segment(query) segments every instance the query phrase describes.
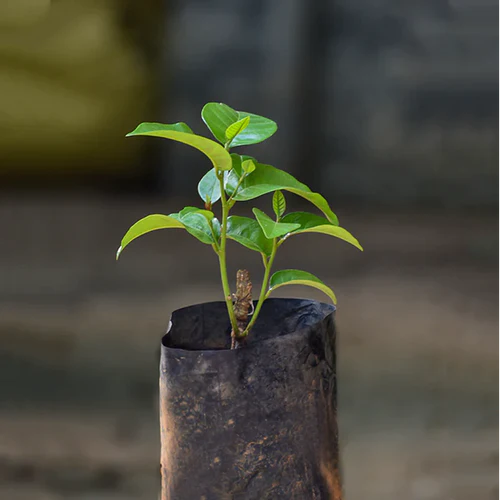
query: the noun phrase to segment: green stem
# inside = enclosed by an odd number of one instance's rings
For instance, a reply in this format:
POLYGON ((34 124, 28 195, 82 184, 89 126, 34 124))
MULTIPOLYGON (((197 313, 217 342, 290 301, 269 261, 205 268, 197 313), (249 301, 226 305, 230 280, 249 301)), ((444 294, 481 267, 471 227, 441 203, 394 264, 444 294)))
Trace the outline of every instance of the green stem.
POLYGON ((218 254, 219 250, 219 243, 212 224, 210 222, 209 226, 210 225, 211 232, 215 243, 211 245, 215 253, 218 254))
POLYGON ((257 304, 251 320, 243 333, 243 336, 247 336, 255 323, 257 319, 260 312, 262 306, 267 297, 267 292, 270 274, 271 270, 275 257, 278 245, 277 244, 277 240, 275 237, 273 240, 273 245, 271 254, 268 260, 265 264, 265 269, 262 286, 257 304))
POLYGON ((227 202, 226 195, 224 190, 223 173, 218 174, 220 184, 222 209, 221 236, 218 252, 222 285, 228 312, 232 328, 235 333, 238 332, 238 328, 236 316, 233 308, 232 297, 227 274, 226 256, 227 224, 227 220, 229 211, 229 207, 227 202))
POLYGON ((229 206, 233 201, 234 197, 237 193, 238 190, 246 176, 246 175, 244 172, 238 181, 238 182, 233 193, 229 198, 227 201, 229 206))

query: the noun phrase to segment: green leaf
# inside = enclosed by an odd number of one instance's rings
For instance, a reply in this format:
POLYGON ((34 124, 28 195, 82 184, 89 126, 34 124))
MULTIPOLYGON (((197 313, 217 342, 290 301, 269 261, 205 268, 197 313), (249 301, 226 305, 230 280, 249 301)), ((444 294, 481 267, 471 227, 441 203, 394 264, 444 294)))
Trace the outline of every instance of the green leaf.
POLYGON ((271 239, 279 237, 289 233, 294 230, 301 226, 298 224, 292 224, 282 223, 274 221, 263 212, 256 208, 251 209, 255 215, 258 222, 264 233, 267 238, 271 239))
POLYGON ((323 196, 318 193, 310 192, 305 192, 299 189, 293 188, 282 188, 288 191, 298 195, 309 201, 324 213, 329 221, 335 225, 340 224, 336 215, 331 209, 327 201, 323 196))
POLYGON ((178 215, 182 218, 189 214, 196 213, 197 213, 204 216, 209 222, 214 218, 214 215, 212 211, 198 208, 197 207, 187 206, 178 213, 178 215))
POLYGON ((210 169, 203 177, 200 181, 198 185, 198 192, 201 198, 204 202, 209 201, 213 203, 217 202, 221 196, 219 179, 217 177, 215 169, 210 169))
POLYGON ((212 218, 211 225, 217 242, 221 241, 220 240, 221 232, 221 225, 219 220, 215 217, 212 218))
POLYGON ((288 214, 283 217, 282 222, 292 223, 296 223, 300 224, 300 230, 307 229, 316 226, 322 225, 329 224, 328 219, 319 215, 307 212, 293 212, 288 214))
POLYGON ((255 168, 254 158, 245 155, 241 156, 237 154, 231 154, 233 168, 224 179, 225 190, 228 196, 232 196, 238 184, 240 179, 243 175, 247 175, 252 172, 255 168), (251 170, 248 172, 246 172, 245 168, 251 170))
POLYGON ((166 124, 147 122, 143 122, 132 132, 126 135, 126 137, 136 135, 147 135, 141 132, 146 132, 151 131, 151 132, 168 130, 168 131, 184 133, 195 135, 190 127, 186 123, 182 122, 171 124, 166 124), (140 130, 140 134, 136 133, 140 130))
POLYGON ((248 127, 250 121, 250 117, 248 116, 243 118, 232 124, 226 129, 225 133, 225 137, 227 142, 231 143, 232 140, 244 130, 248 127))
POLYGON ((238 184, 239 178, 235 172, 234 171, 230 171, 226 177, 225 175, 224 182, 224 188, 226 193, 229 197, 233 195, 236 188, 238 184))
POLYGON ((180 221, 173 217, 160 214, 153 214, 142 219, 135 223, 127 232, 123 238, 117 252, 116 257, 117 261, 123 250, 130 242, 146 233, 161 229, 174 228, 184 228, 184 225, 180 221))
POLYGON ((233 194, 236 188, 241 177, 245 173, 242 167, 243 157, 237 154, 231 154, 232 164, 232 169, 224 180, 224 185, 226 193, 230 196, 233 194))
POLYGON ((364 251, 358 240, 350 233, 345 229, 341 227, 332 225, 331 223, 326 225, 320 225, 316 226, 306 229, 297 231, 292 234, 308 233, 311 232, 315 233, 319 233, 328 235, 333 236, 349 243, 357 248, 362 251, 364 251))
POLYGON ((330 222, 335 225, 339 225, 337 217, 332 211, 324 197, 317 193, 311 192, 310 188, 296 179, 288 173, 268 165, 257 163, 255 171, 247 176, 242 183, 237 193, 234 198, 237 201, 247 201, 277 190, 283 190, 291 192, 308 200, 323 212, 330 222))
POLYGON ((225 132, 229 126, 238 121, 238 114, 235 110, 224 104, 211 102, 206 104, 203 108, 201 113, 202 119, 217 140, 223 144, 226 142, 225 132))
POLYGON ((288 237, 293 235, 305 233, 318 233, 330 235, 345 241, 362 251, 364 251, 358 240, 349 232, 343 228, 332 224, 326 219, 318 215, 305 212, 297 212, 286 215, 281 222, 292 223, 297 223, 301 226, 296 230, 290 233, 288 237))
POLYGON ((238 184, 240 177, 243 173, 241 163, 241 157, 235 154, 231 154, 232 164, 232 169, 227 174, 224 178, 224 189, 228 196, 232 196, 238 184))
POLYGON ((274 290, 285 285, 304 285, 316 288, 326 294, 335 305, 337 302, 334 292, 315 276, 313 274, 299 270, 281 270, 273 274, 270 280, 268 295, 274 290))
POLYGON ((249 174, 255 171, 256 167, 255 163, 252 159, 248 159, 248 160, 243 161, 241 165, 243 170, 246 174, 249 174))
POLYGON ((136 136, 149 136, 166 138, 189 145, 197 149, 203 153, 210 159, 216 170, 230 170, 232 167, 231 157, 224 147, 212 140, 192 133, 191 129, 184 123, 177 123, 172 125, 156 123, 148 123, 146 122, 141 124, 132 132, 126 135, 127 137, 136 136))
POLYGON ((207 210, 199 209, 195 207, 186 207, 178 213, 174 213, 170 214, 170 217, 175 219, 182 223, 182 224, 189 233, 205 244, 212 244, 216 243, 216 239, 214 237, 211 224, 214 217, 213 213, 207 210))
POLYGON ((250 200, 271 192, 281 189, 283 187, 296 189, 306 192, 311 192, 307 185, 301 183, 291 175, 284 171, 278 169, 274 167, 256 162, 255 164, 256 168, 255 171, 248 175, 242 184, 237 200, 242 201, 250 200))
POLYGON ((255 144, 263 141, 272 136, 277 131, 277 124, 273 121, 267 118, 254 114, 241 111, 237 111, 222 103, 212 103, 206 104, 202 110, 202 119, 210 130, 216 139, 225 145, 226 139, 226 132, 227 128, 236 122, 244 118, 250 117, 250 122, 247 127, 236 136, 231 143, 232 147, 255 144))
POLYGON ((267 256, 271 255, 272 249, 272 241, 266 238, 261 228, 256 220, 247 217, 235 216, 229 216, 227 222, 227 237, 236 241, 249 249, 260 252, 267 256))
POLYGON ((274 212, 278 219, 281 218, 284 213, 286 209, 286 201, 285 197, 282 192, 278 190, 274 192, 273 197, 272 203, 274 212))
POLYGON ((236 173, 238 180, 244 172, 243 168, 242 167, 243 162, 246 161, 243 156, 236 154, 232 153, 231 155, 232 163, 232 172, 236 173))
POLYGON ((231 146, 233 147, 256 144, 262 142, 272 136, 277 130, 277 124, 273 121, 264 117, 250 113, 240 111, 238 114, 239 119, 246 117, 250 117, 250 125, 232 141, 231 146))
POLYGON ((215 243, 214 232, 218 240, 220 236, 220 224, 212 212, 194 207, 186 207, 181 212, 168 215, 156 214, 150 215, 136 222, 127 232, 123 238, 116 255, 117 260, 126 246, 135 239, 145 234, 159 229, 178 228, 186 229, 191 234, 204 243, 209 244, 215 243))

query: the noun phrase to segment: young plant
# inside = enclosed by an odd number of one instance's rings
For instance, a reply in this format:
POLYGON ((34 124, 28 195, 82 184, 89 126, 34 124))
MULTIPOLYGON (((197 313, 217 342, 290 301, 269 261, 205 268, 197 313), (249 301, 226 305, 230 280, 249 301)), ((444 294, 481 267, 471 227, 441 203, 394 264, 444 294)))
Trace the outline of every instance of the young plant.
POLYGON ((203 107, 201 117, 217 141, 193 133, 189 126, 182 122, 173 124, 143 123, 126 136, 149 136, 166 138, 192 146, 206 155, 212 164, 212 168, 203 176, 198 185, 198 192, 204 204, 204 208, 186 207, 179 212, 168 215, 152 214, 138 221, 126 233, 117 252, 117 260, 125 247, 136 238, 154 230, 173 228, 184 229, 203 243, 211 245, 218 258, 223 291, 232 328, 233 347, 246 338, 257 320, 263 303, 274 290, 285 285, 303 284, 321 290, 336 304, 336 298, 332 290, 315 276, 305 271, 292 269, 278 271, 271 275, 271 270, 278 250, 290 237, 305 233, 320 233, 336 237, 362 249, 357 239, 341 226, 325 198, 297 180, 291 175, 272 166, 258 162, 254 157, 231 153, 232 148, 260 143, 273 135, 278 128, 274 121, 251 113, 236 111, 223 103, 208 103, 203 107), (251 286, 247 271, 238 270, 236 294, 231 294, 226 265, 226 245, 228 237, 249 249, 261 253, 264 270, 264 274, 258 300, 252 315, 251 286), (236 203, 255 199, 272 192, 273 218, 257 208, 253 208, 255 219, 229 214, 236 203), (300 196, 319 209, 322 215, 305 212, 286 213, 286 203, 284 191, 300 196), (220 201, 220 220, 212 213, 213 206, 220 201))

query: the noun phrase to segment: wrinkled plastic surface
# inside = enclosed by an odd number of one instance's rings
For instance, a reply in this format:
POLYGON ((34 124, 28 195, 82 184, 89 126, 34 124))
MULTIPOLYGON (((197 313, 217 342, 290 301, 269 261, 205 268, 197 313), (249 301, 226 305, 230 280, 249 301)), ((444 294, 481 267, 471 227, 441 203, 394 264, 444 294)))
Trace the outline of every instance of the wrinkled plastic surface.
POLYGON ((200 304, 175 311, 172 316, 170 329, 162 341, 160 381, 162 500, 292 500, 341 500, 338 464, 338 443, 336 409, 335 343, 334 307, 313 301, 296 299, 268 299, 265 304, 245 347, 230 351, 230 327, 224 302, 200 304))

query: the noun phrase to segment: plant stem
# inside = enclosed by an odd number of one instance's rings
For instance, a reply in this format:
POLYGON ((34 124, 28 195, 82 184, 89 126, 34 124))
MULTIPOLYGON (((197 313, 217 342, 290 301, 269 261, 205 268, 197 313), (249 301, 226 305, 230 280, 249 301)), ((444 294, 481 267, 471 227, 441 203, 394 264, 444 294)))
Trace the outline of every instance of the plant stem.
POLYGON ((226 303, 231 325, 235 333, 238 332, 238 328, 236 316, 233 308, 232 297, 227 275, 226 254, 227 226, 227 221, 229 209, 224 188, 224 173, 217 174, 220 182, 221 198, 222 210, 221 233, 218 255, 219 259, 221 280, 226 303))
POLYGON ((231 195, 228 200, 228 204, 229 204, 234 201, 233 200, 234 196, 236 195, 238 190, 246 176, 246 175, 244 172, 238 181, 238 182, 233 193, 231 195))
POLYGON ((262 286, 257 304, 251 320, 243 333, 243 336, 247 336, 252 328, 256 321, 262 306, 267 296, 267 292, 270 274, 271 270, 275 257, 278 245, 277 244, 277 238, 273 238, 273 245, 271 254, 268 260, 265 264, 265 269, 262 286))

